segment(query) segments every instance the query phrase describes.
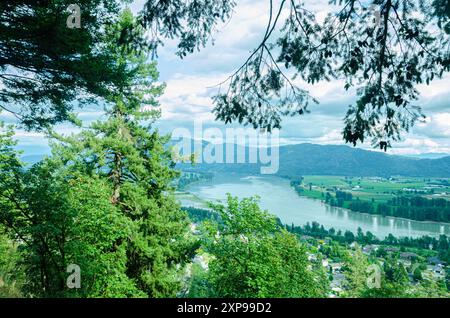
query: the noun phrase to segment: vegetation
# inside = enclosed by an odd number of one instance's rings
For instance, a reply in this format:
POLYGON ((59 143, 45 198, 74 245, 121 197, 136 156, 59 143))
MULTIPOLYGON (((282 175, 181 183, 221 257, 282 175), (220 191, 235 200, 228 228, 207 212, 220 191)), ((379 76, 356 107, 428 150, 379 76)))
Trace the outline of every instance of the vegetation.
POLYGON ((404 218, 413 220, 422 221, 450 222, 450 203, 447 193, 447 187, 448 181, 444 179, 422 179, 412 178, 387 180, 380 178, 371 179, 342 177, 320 177, 308 176, 292 180, 291 184, 300 195, 322 200, 332 206, 346 208, 356 212, 404 218))
MULTIPOLYGON (((416 239, 388 237, 381 241, 369 233, 343 233, 314 224, 302 227, 284 226, 260 206, 257 198, 239 199, 229 196, 226 205, 212 205, 213 212, 181 208, 174 195, 176 181, 181 176, 175 169, 174 156, 168 144, 169 136, 161 136, 153 123, 159 119, 158 100, 166 86, 158 81, 157 64, 148 59, 166 39, 178 39, 178 56, 184 57, 205 45, 216 28, 232 16, 234 0, 214 1, 148 0, 137 18, 124 6, 130 1, 80 0, 83 28, 73 29, 66 26, 68 1, 52 0, 37 1, 19 0, 0 3, 0 109, 15 116, 18 124, 30 130, 45 132, 52 145, 52 154, 30 166, 22 162, 13 137, 15 127, 0 125, 0 297, 153 297, 326 297, 334 295, 352 297, 448 297, 449 277, 427 279, 423 266, 414 267, 399 260, 399 253, 387 252, 387 247, 398 246, 405 251, 417 251, 419 260, 430 255, 450 261, 450 243, 447 237, 416 239), (70 112, 88 101, 103 106, 105 116, 87 127, 70 112), (379 265, 381 285, 375 289, 365 285, 368 265, 379 265), (81 131, 66 137, 57 134, 53 125, 68 120, 81 131), (346 277, 341 295, 331 288, 340 269, 346 277), (375 244, 385 247, 373 254, 349 246, 375 244), (345 262, 341 269, 326 265, 329 260, 345 262)), ((227 94, 215 97, 217 118, 228 123, 235 121, 269 130, 281 127, 282 116, 305 114, 312 99, 306 91, 294 86, 279 64, 310 83, 331 79, 344 79, 346 89, 359 86, 357 105, 350 106, 345 120, 344 139, 355 145, 370 136, 383 149, 404 130, 408 130, 422 115, 411 103, 418 97, 416 86, 443 76, 450 68, 448 46, 448 5, 442 0, 428 2, 384 0, 371 2, 379 9, 381 22, 378 26, 367 25, 368 9, 355 0, 331 1, 341 9, 329 15, 321 26, 305 7, 283 0, 278 10, 270 0, 270 20, 262 42, 243 65, 229 78, 227 94), (283 8, 291 9, 275 43, 269 44, 270 37, 279 25, 283 8), (277 47, 280 54, 275 60, 273 53, 277 47)), ((414 161, 377 154, 356 170, 353 159, 343 164, 338 156, 334 157, 333 173, 350 169, 355 174, 389 176, 402 169, 410 175, 448 176, 448 157, 438 161, 414 161), (379 172, 379 164, 382 160, 388 168, 379 172)), ((376 206, 381 213, 427 219, 448 220, 448 202, 400 195, 376 206)), ((324 199, 342 206, 362 204, 355 194, 335 189, 335 196, 329 193, 324 199)), ((322 169, 323 162, 301 166, 296 156, 285 161, 289 170, 284 175, 303 175, 305 169, 322 169)), ((347 148, 334 148, 334 154, 359 158, 371 157, 365 152, 349 154, 347 148)), ((201 177, 192 173, 190 180, 178 182, 181 187, 201 177)), ((293 181, 297 188, 303 187, 304 178, 293 181)), ((313 161, 320 155, 309 152, 313 161)), ((308 191, 315 194, 311 181, 308 191)))
MULTIPOLYGON (((428 1, 407 1, 387 0, 364 3, 354 0, 329 2, 336 5, 336 10, 329 14, 322 25, 318 23, 314 14, 307 4, 284 0, 277 3, 271 0, 269 4, 269 20, 261 41, 243 64, 223 84, 230 85, 226 94, 220 94, 215 98, 217 118, 227 123, 236 122, 270 130, 280 128, 283 117, 305 114, 312 99, 307 92, 296 86, 292 81, 297 77, 314 84, 321 80, 342 79, 346 89, 357 88, 358 101, 348 109, 343 134, 345 141, 354 144, 372 138, 376 145, 386 150, 390 140, 397 140, 401 131, 409 130, 416 121, 423 117, 421 110, 413 105, 418 96, 416 85, 430 82, 448 72, 450 67, 448 46, 450 33, 448 19, 450 15, 448 3, 444 0, 428 1), (279 37, 273 39, 275 33, 279 37)), ((159 34, 167 38, 179 37, 179 55, 184 56, 205 44, 217 23, 229 17, 235 4, 234 0, 221 1, 220 4, 171 0, 158 5, 148 1, 143 14, 145 25, 150 25, 156 30, 155 43, 159 41, 159 34)))
POLYGON ((206 225, 204 243, 204 250, 213 257, 209 263, 208 274, 204 277, 206 283, 195 277, 193 289, 198 289, 198 284, 211 286, 209 297, 273 297, 277 298, 302 297, 326 297, 326 287, 319 282, 323 277, 320 272, 308 270, 308 262, 305 248, 294 235, 279 227, 274 217, 260 209, 255 199, 245 199, 240 201, 236 198, 229 196, 227 206, 218 205, 213 208, 220 216, 221 223, 210 223, 206 225))
MULTIPOLYGON (((418 98, 417 84, 429 84, 450 70, 449 39, 449 8, 447 0, 417 1, 386 0, 363 3, 356 0, 330 1, 336 8, 319 24, 307 4, 283 0, 277 5, 271 0, 268 7, 269 19, 261 42, 241 66, 222 84, 230 85, 226 94, 218 94, 215 99, 215 116, 226 123, 235 122, 269 130, 280 128, 283 117, 301 115, 309 112, 308 105, 315 100, 305 91, 292 82, 297 76, 312 84, 325 80, 342 79, 346 89, 357 88, 358 101, 348 109, 343 130, 344 141, 355 145, 369 138, 382 149, 386 150, 390 141, 399 139, 402 131, 407 131, 423 116, 421 110, 413 104, 418 98), (273 39, 273 34, 279 34, 278 39, 273 39), (283 17, 284 10, 290 13, 283 17)), ((120 5, 128 1, 85 0, 78 3, 83 7, 83 26, 81 30, 67 28, 65 11, 69 4, 64 1, 15 1, 0 5, 1 49, 1 106, 19 117, 27 127, 37 128, 69 118, 69 103, 81 90, 102 97, 112 87, 128 80, 128 74, 117 64, 104 45, 104 26, 116 22, 120 5), (19 112, 6 107, 13 102, 22 102, 19 112), (51 35, 43 39, 39 34, 51 35)), ((231 17, 236 0, 214 1, 199 1, 171 0, 160 2, 150 0, 145 2, 137 24, 123 27, 116 43, 128 49, 153 50, 154 55, 164 39, 178 39, 178 56, 183 57, 206 45, 219 25, 231 17), (141 27, 152 32, 149 40, 139 31, 141 27)))
POLYGON ((191 184, 199 181, 210 180, 212 179, 212 174, 210 173, 196 173, 183 171, 182 175, 178 178, 177 183, 177 189, 181 191, 185 189, 187 186, 191 184))
MULTIPOLYGON (((292 297, 312 297, 336 295, 332 287, 336 277, 342 274, 345 278, 337 295, 344 297, 376 298, 427 297, 427 293, 433 297, 448 297, 450 285, 446 284, 447 275, 440 279, 424 278, 421 273, 426 268, 427 259, 448 253, 448 237, 442 236, 438 239, 426 237, 416 239, 404 238, 397 239, 391 235, 383 240, 376 239, 371 233, 364 234, 360 229, 356 235, 350 232, 343 233, 325 229, 317 223, 300 227, 283 225, 265 212, 260 211, 255 198, 239 201, 235 198, 229 197, 227 206, 213 205, 213 211, 191 210, 191 213, 197 216, 198 223, 206 222, 204 226, 211 238, 205 241, 199 253, 207 264, 194 263, 191 274, 188 297, 219 297, 225 295, 232 297, 253 297, 254 293, 262 291, 257 288, 271 284, 271 277, 264 274, 279 275, 289 269, 290 259, 284 259, 284 263, 287 268, 276 273, 272 273, 271 268, 277 266, 271 249, 261 253, 254 249, 251 238, 255 239, 253 231, 263 225, 272 224, 272 240, 276 238, 278 233, 284 232, 290 239, 294 233, 298 245, 302 247, 302 253, 297 253, 309 255, 307 263, 315 285, 316 295, 306 294, 300 290, 293 294, 285 291, 283 285, 273 289, 277 294, 268 294, 273 297, 290 297, 278 294, 287 292, 292 297), (250 233, 245 230, 248 226, 238 226, 243 222, 256 219, 249 215, 250 211, 257 211, 257 215, 271 219, 271 222, 252 222, 250 233), (414 252, 409 254, 416 256, 415 264, 409 264, 399 258, 407 251, 414 252), (224 234, 228 229, 223 220, 232 217, 233 231, 231 235, 224 234), (362 251, 359 246, 380 246, 377 250, 367 253, 362 251), (323 265, 323 261, 332 261, 339 265, 337 271, 327 265, 323 265), (253 276, 259 269, 258 276, 267 279, 264 281, 253 281, 253 276), (244 268, 247 276, 239 276, 244 268), (250 286, 256 290, 249 294, 250 286), (326 268, 331 272, 327 276, 326 268), (252 255, 259 256, 255 260, 252 255), (273 228, 278 228, 274 234, 273 228)), ((287 277, 296 278, 293 274, 286 273, 287 277)), ((443 258, 448 263, 450 259, 443 258)), ((278 275, 277 280, 283 280, 278 275)), ((288 246, 282 247, 289 250, 288 246)))
MULTIPOLYGON (((450 178, 450 156, 439 159, 418 159, 391 155, 378 152, 352 148, 347 146, 331 145, 299 144, 295 145, 279 146, 279 160, 280 164, 277 175, 291 179, 316 176, 316 180, 310 181, 316 185, 330 181, 335 183, 330 185, 337 186, 341 183, 345 185, 345 181, 339 182, 344 176, 356 178, 361 177, 386 178, 396 178, 400 176, 404 179, 412 178, 437 179, 450 178)), ((255 164, 204 164, 199 163, 194 166, 179 164, 180 169, 192 172, 203 173, 231 172, 252 175, 260 174, 260 166, 255 164)), ((392 187, 392 183, 378 183, 379 191, 385 191, 392 187)), ((244 150, 246 154, 250 154, 250 150, 247 146, 244 150)), ((424 181, 419 179, 420 184, 424 181)), ((376 187, 374 183, 370 185, 376 187)))
POLYGON ((20 255, 16 244, 12 243, 7 236, 3 234, 3 229, 0 227, 0 255, 3 255, 0 259, 0 298, 12 298, 21 297, 22 293, 21 291, 25 276, 22 268, 20 264, 20 255))
MULTIPOLYGON (((141 106, 153 106, 157 104, 155 99, 162 91, 162 86, 156 84, 157 74, 154 63, 147 64, 145 55, 131 56, 113 45, 117 32, 112 31, 110 52, 115 54, 118 63, 134 75, 131 82, 108 95, 107 119, 96 122, 79 134, 66 138, 53 134, 58 141, 54 142, 52 156, 28 169, 19 161, 10 138, 12 131, 1 136, 0 221, 5 227, 13 240, 20 243, 24 256, 23 261, 27 277, 23 294, 36 297, 171 297, 176 295, 180 288, 183 265, 189 259, 195 243, 189 236, 187 217, 175 201, 170 184, 177 174, 173 169, 170 152, 164 148, 167 138, 162 137, 145 123, 151 122, 157 115, 154 110, 142 111, 141 106), (66 285, 66 269, 71 264, 77 264, 82 270, 83 283, 80 289, 68 289, 66 285)), ((119 31, 123 25, 134 23, 130 12, 125 12, 121 19, 119 31)))
POLYGON ((17 1, 2 1, 0 5, 0 108, 14 115, 27 128, 40 130, 59 122, 72 119, 71 112, 75 103, 85 104, 104 97, 109 90, 128 81, 130 74, 121 68, 114 56, 106 47, 108 42, 107 27, 118 21, 121 1, 109 0, 81 0, 76 2, 82 9, 82 28, 68 28, 66 22, 70 13, 66 10, 72 2, 56 0, 37 1, 19 0, 17 1))

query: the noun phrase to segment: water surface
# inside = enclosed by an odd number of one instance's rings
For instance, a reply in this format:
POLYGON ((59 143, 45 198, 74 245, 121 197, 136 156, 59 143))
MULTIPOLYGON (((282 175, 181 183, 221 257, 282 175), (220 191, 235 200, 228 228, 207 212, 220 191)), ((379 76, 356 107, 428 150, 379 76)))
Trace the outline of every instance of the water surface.
MULTIPOLYGON (((331 207, 319 201, 299 196, 291 186, 288 180, 272 176, 245 177, 231 174, 230 175, 218 174, 212 180, 195 183, 188 186, 187 191, 204 200, 215 202, 219 201, 223 202, 227 193, 243 198, 258 195, 261 199, 261 206, 280 218, 283 223, 287 224, 304 225, 308 222, 317 222, 328 229, 332 227, 338 230, 356 232, 359 226, 364 232, 369 231, 380 238, 384 238, 390 233, 397 237, 417 237, 426 235, 437 236, 441 234, 450 235, 450 224, 445 223, 423 222, 413 221, 397 218, 377 216, 354 212, 344 209, 331 207)), ((179 200, 185 206, 201 206, 198 200, 183 197, 179 200)))

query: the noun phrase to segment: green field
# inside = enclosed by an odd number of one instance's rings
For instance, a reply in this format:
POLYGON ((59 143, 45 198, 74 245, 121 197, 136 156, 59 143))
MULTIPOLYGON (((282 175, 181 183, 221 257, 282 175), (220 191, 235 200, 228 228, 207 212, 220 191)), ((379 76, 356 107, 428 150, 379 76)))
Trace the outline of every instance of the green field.
POLYGON ((410 195, 408 194, 420 195, 429 198, 442 198, 450 200, 450 179, 409 178, 400 177, 387 179, 383 178, 361 178, 337 176, 305 176, 301 184, 302 194, 310 198, 321 199, 328 192, 342 191, 351 192, 354 197, 363 200, 372 200, 376 202, 385 202, 397 195, 410 195))

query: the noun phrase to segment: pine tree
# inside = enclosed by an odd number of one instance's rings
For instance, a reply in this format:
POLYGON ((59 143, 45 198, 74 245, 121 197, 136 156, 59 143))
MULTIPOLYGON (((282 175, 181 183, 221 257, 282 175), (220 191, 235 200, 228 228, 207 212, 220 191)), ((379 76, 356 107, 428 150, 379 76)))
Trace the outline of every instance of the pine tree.
POLYGON ((158 105, 156 98, 162 93, 164 86, 157 84, 158 74, 154 63, 148 63, 145 52, 137 53, 117 45, 122 30, 135 22, 132 14, 127 10, 121 18, 120 23, 107 29, 110 39, 108 49, 129 80, 110 90, 106 96, 105 120, 100 120, 83 129, 81 133, 67 137, 50 132, 55 139, 52 143, 52 156, 26 170, 14 149, 13 132, 9 131, 0 136, 0 195, 0 222, 8 228, 12 238, 20 244, 26 268, 27 282, 24 287, 25 294, 36 297, 164 297, 176 296, 180 289, 184 270, 184 263, 189 260, 195 247, 195 241, 191 239, 186 215, 175 200, 171 183, 178 174, 174 169, 170 150, 165 145, 169 137, 164 137, 151 127, 160 114, 154 107, 158 105), (71 263, 81 268, 81 289, 68 289, 66 285, 67 267, 71 263))
POLYGON ((21 257, 20 263, 25 272, 26 278, 23 283, 22 295, 34 297, 122 297, 144 295, 125 274, 126 254, 125 243, 131 232, 131 222, 115 207, 110 202, 110 196, 107 183, 95 176, 86 176, 79 173, 70 173, 58 158, 49 158, 28 169, 18 160, 18 154, 13 147, 12 132, 0 135, 0 224, 6 229, 13 244, 16 245, 21 257), (72 264, 81 268, 81 288, 69 289, 66 283, 68 278, 67 267, 72 264))
MULTIPOLYGON (((158 76, 155 63, 148 63, 145 52, 137 53, 116 46, 113 41, 110 50, 115 53, 126 72, 133 75, 132 80, 125 85, 110 92, 105 110, 106 120, 96 122, 79 134, 68 138, 59 138, 62 142, 55 146, 55 156, 60 157, 75 171, 79 171, 88 176, 98 175, 100 179, 108 181, 111 204, 119 209, 133 224, 133 232, 127 240, 127 254, 126 273, 144 293, 151 297, 174 297, 180 289, 185 262, 189 259, 195 248, 194 242, 189 236, 188 218, 174 198, 171 182, 179 175, 174 169, 171 151, 166 145, 169 136, 160 136, 157 130, 153 129, 152 125, 159 116, 159 112, 155 108, 158 104, 156 98, 163 93, 164 85, 157 83, 158 76)), ((134 23, 134 18, 128 10, 123 16, 120 23, 112 33, 118 35, 119 31, 134 23)))

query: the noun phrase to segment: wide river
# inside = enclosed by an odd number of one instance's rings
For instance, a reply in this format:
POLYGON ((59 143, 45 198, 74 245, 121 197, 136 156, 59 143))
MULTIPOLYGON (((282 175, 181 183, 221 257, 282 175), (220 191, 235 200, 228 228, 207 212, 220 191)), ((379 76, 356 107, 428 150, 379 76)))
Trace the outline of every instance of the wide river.
MULTIPOLYGON (((319 201, 299 196, 290 185, 288 180, 272 176, 245 177, 237 175, 230 175, 218 174, 210 181, 203 181, 194 183, 188 186, 187 191, 203 200, 215 202, 225 200, 227 192, 240 198, 258 195, 261 199, 261 206, 280 218, 283 223, 287 224, 304 225, 308 222, 317 222, 328 229, 332 227, 339 230, 356 232, 359 227, 365 232, 369 231, 380 238, 384 238, 390 233, 397 237, 415 237, 427 235, 436 236, 443 234, 450 235, 450 224, 445 223, 419 222, 396 218, 377 216, 353 212, 343 209, 331 207, 319 201)), ((183 195, 180 199, 183 206, 194 206, 201 207, 199 201, 183 195)))

